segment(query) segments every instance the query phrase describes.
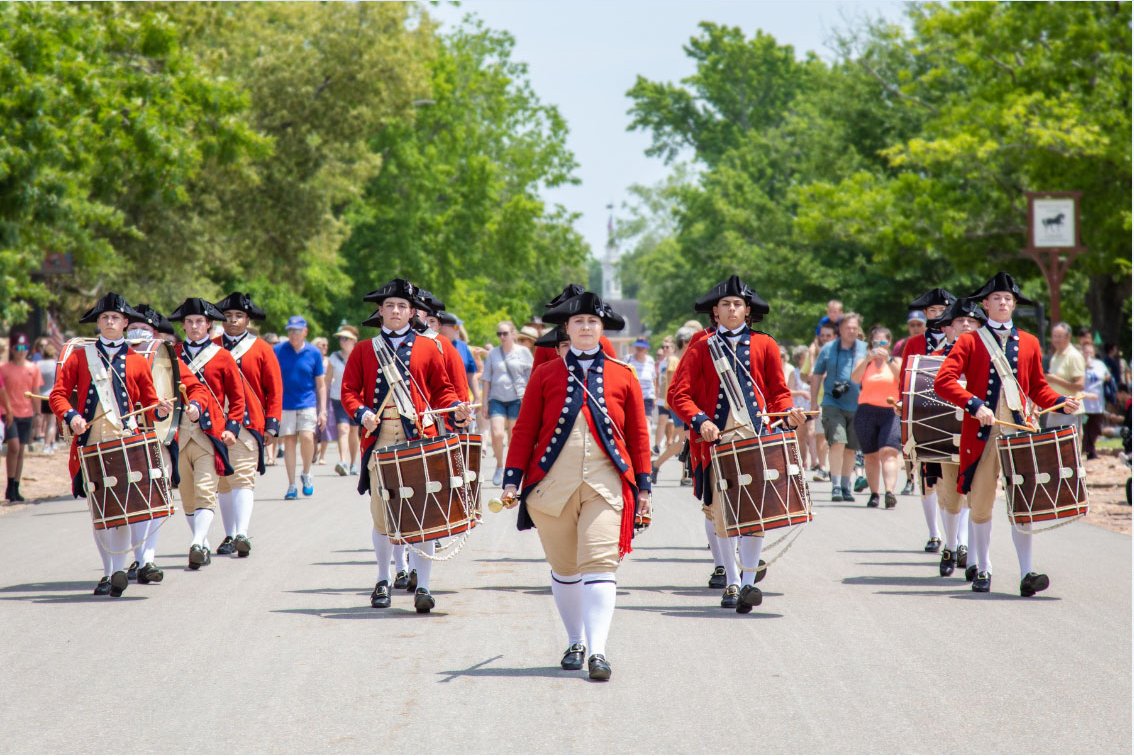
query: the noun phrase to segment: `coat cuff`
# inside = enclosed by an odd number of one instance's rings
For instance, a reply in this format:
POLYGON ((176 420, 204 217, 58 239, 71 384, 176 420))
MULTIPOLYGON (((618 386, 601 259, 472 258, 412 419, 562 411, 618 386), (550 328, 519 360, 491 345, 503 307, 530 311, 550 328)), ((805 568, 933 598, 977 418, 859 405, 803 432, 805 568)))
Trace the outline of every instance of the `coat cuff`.
POLYGON ((69 426, 71 422, 75 417, 79 416, 79 413, 75 410, 71 408, 63 417, 63 422, 69 426))
POLYGON ((355 421, 362 426, 365 415, 373 412, 368 407, 364 406, 358 409, 355 414, 355 421))
POLYGON ((513 485, 519 488, 523 478, 523 470, 519 468, 510 467, 505 470, 503 481, 503 486, 513 485))
POLYGON ((974 396, 966 403, 965 408, 968 413, 974 417, 981 408, 985 406, 985 402, 974 396))
POLYGON ((652 490, 651 485, 650 473, 638 473, 636 476, 636 484, 639 492, 649 492, 652 490))
POLYGON ((707 414, 703 412, 699 412, 691 419, 690 424, 691 427, 695 433, 700 434, 702 424, 710 419, 707 414))
POLYGON ((241 429, 241 424, 237 421, 236 421, 230 419, 225 422, 225 430, 233 434, 234 436, 238 436, 241 429))
POLYGON ((268 417, 265 421, 265 432, 277 437, 279 433, 279 426, 280 422, 279 419, 272 417, 268 417))
POLYGON ((159 421, 162 421, 169 417, 167 414, 161 414, 158 410, 154 410, 154 418, 159 421))

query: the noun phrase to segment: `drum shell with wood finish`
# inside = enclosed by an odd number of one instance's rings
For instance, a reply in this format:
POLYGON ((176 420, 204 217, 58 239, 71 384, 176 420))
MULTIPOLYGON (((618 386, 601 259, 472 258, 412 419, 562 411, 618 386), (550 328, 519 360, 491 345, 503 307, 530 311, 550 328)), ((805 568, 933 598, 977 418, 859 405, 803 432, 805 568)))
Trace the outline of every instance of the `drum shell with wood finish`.
POLYGON ((169 478, 162 452, 162 445, 154 432, 149 431, 82 447, 79 453, 94 529, 99 530, 170 516, 174 510, 169 478))
POLYGON ((901 426, 903 447, 907 446, 912 438, 913 446, 912 457, 921 462, 937 462, 958 463, 964 410, 938 397, 934 389, 934 381, 945 358, 931 355, 917 355, 910 358, 910 363, 902 378, 902 399, 901 426))
POLYGON ((1024 524, 1079 517, 1088 512, 1088 496, 1078 434, 1074 426, 1058 426, 1038 432, 1022 432, 997 436, 996 441, 1010 514, 1015 523, 1024 524))
POLYGON ((739 440, 719 443, 711 448, 714 494, 720 501, 727 536, 762 535, 765 531, 809 522, 812 518, 809 492, 804 478, 795 431, 785 431, 739 440))
POLYGON ((479 516, 481 507, 481 471, 483 452, 483 440, 481 434, 456 434, 462 451, 465 468, 465 476, 468 487, 468 509, 479 516))
POLYGON ((385 502, 387 534, 395 544, 420 543, 466 532, 477 524, 476 509, 470 505, 470 492, 464 476, 464 453, 457 435, 448 435, 438 438, 420 439, 375 450, 378 494, 385 502))

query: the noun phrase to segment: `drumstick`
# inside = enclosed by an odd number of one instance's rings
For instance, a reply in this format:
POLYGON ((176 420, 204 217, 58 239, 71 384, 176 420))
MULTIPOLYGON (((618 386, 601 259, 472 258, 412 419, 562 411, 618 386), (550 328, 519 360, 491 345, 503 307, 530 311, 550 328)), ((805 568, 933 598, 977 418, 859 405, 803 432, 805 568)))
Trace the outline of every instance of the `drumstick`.
POLYGON ((1066 397, 1063 402, 1044 409, 1037 412, 1036 415, 1043 415, 1063 408, 1067 399, 1074 399, 1080 401, 1086 399, 1096 400, 1098 396, 1084 392, 1080 392, 1070 397, 1066 397))
POLYGON ((157 408, 163 401, 172 401, 162 399, 157 403, 144 407, 142 407, 131 412, 122 415, 121 419, 125 420, 136 415, 142 414, 150 410, 157 408))
POLYGON ((46 395, 42 395, 34 393, 30 391, 25 391, 24 393, 25 397, 33 399, 40 400, 49 401, 50 397, 46 395))
MULTIPOLYGON (((437 415, 455 412, 460 407, 449 407, 451 408, 437 409, 430 409, 422 413, 422 416, 427 415, 437 415)), ((467 405, 469 409, 477 409, 481 407, 480 402, 467 405)))
MULTIPOLYGON (((764 417, 772 418, 773 417, 777 417, 781 418, 786 417, 792 413, 789 412, 777 412, 773 413, 763 413, 764 417)), ((815 416, 821 413, 816 410, 810 410, 801 412, 806 416, 815 416)))
POLYGON ((1034 433, 1037 429, 1030 426, 1017 424, 999 419, 995 419, 994 422, 999 425, 1020 430, 1034 433))
POLYGON ((892 406, 896 408, 901 409, 903 405, 901 401, 896 400, 892 397, 887 397, 887 402, 892 406))

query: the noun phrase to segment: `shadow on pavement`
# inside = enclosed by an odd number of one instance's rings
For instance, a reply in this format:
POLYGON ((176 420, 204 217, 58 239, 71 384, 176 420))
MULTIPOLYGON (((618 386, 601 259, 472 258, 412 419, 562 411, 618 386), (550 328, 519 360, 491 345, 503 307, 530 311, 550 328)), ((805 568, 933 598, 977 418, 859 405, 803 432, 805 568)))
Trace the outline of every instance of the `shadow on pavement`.
POLYGON ((35 591, 76 591, 85 589, 91 591, 97 580, 89 581, 46 582, 34 583, 27 583, 0 587, 0 593, 25 593, 35 591))
MULTIPOLYGON (((86 513, 89 511, 85 508, 84 509, 43 512, 34 513, 30 516, 36 517, 62 515, 86 513)), ((26 502, 29 504, 39 505, 49 503, 55 500, 46 500, 48 501, 32 502, 26 502)))
POLYGON ((351 619, 372 620, 420 618, 425 621, 429 617, 447 617, 448 613, 436 610, 424 615, 419 615, 408 603, 406 608, 398 607, 392 607, 385 609, 376 609, 367 605, 355 607, 338 607, 323 609, 282 609, 272 610, 272 613, 294 614, 303 615, 327 619, 351 619))
POLYGON ((653 550, 670 551, 683 551, 687 550, 696 551, 711 551, 707 546, 685 546, 681 547, 677 546, 635 546, 633 551, 649 551, 653 550))
POLYGON ((491 563, 542 563, 546 561, 544 558, 526 558, 502 557, 500 558, 479 558, 475 560, 476 562, 491 563))
POLYGON ((841 582, 846 585, 883 586, 887 585, 904 586, 934 586, 946 587, 949 585, 942 582, 946 578, 942 578, 937 574, 918 577, 914 576, 883 576, 869 575, 844 578, 841 582))
POLYGON ((85 603, 98 603, 102 602, 109 603, 131 601, 147 600, 147 596, 126 595, 116 598, 112 598, 108 596, 95 596, 92 592, 94 587, 84 586, 86 590, 82 594, 50 595, 0 596, 0 601, 25 601, 38 604, 62 604, 85 603))
POLYGON ((845 550, 840 550, 839 553, 879 554, 921 554, 928 553, 921 549, 847 549, 845 550))
POLYGON ((961 595, 954 595, 950 598, 965 600, 994 601, 998 601, 1041 602, 1062 601, 1061 597, 1055 596, 1051 596, 1037 595, 1025 598, 1016 593, 1000 593, 992 592, 985 594, 973 593, 971 590, 961 595))
POLYGON ((375 566, 375 559, 371 559, 366 561, 350 561, 328 562, 319 562, 309 563, 313 566, 375 566))
POLYGON ((650 612, 672 617, 695 618, 735 619, 739 616, 751 619, 770 619, 783 618, 782 614, 761 611, 757 608, 747 615, 739 615, 735 610, 716 607, 707 607, 703 606, 685 607, 667 605, 665 606, 618 606, 618 610, 650 612))
POLYGON ((864 566, 897 566, 928 567, 936 567, 939 563, 940 559, 931 559, 927 558, 925 561, 917 562, 857 562, 856 564, 864 566))
POLYGON ((437 675, 447 675, 438 683, 447 683, 461 677, 537 677, 567 679, 576 678, 582 681, 586 681, 585 672, 564 670, 557 667, 503 668, 497 667, 486 667, 485 665, 502 658, 502 654, 473 665, 463 670, 441 671, 437 675))

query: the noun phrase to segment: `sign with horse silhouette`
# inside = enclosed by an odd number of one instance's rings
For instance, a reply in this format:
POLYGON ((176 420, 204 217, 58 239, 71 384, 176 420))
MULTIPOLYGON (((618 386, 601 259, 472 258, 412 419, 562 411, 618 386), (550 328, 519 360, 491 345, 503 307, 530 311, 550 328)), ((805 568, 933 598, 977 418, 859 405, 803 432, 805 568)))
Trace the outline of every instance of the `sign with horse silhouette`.
POLYGON ((1028 249, 1070 250, 1081 247, 1079 226, 1078 193, 1028 193, 1028 249))

